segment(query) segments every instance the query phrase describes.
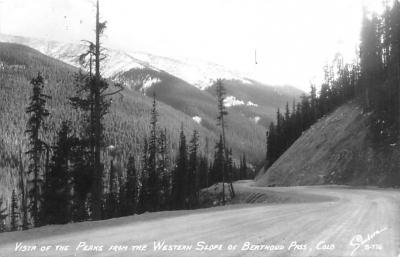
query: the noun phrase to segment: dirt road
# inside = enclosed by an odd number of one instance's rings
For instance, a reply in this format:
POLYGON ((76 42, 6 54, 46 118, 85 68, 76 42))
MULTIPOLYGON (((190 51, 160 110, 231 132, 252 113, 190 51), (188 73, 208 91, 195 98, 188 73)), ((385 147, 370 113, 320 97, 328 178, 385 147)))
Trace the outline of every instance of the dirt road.
POLYGON ((253 191, 258 193, 264 192, 268 195, 284 195, 285 203, 240 205, 191 211, 164 212, 123 218, 99 222, 89 222, 59 226, 49 226, 22 232, 0 234, 0 256, 174 256, 325 256, 329 257, 338 256, 370 256, 395 257, 399 256, 400 230, 399 222, 400 218, 399 211, 400 192, 393 190, 361 189, 353 189, 345 187, 305 187, 283 188, 254 188, 248 183, 240 183, 236 185, 238 192, 253 191), (302 199, 301 203, 294 203, 289 199, 302 199), (165 241, 164 249, 154 249, 165 241), (36 248, 26 252, 19 251, 28 249, 29 245, 36 248), (120 248, 110 249, 114 244, 120 248))

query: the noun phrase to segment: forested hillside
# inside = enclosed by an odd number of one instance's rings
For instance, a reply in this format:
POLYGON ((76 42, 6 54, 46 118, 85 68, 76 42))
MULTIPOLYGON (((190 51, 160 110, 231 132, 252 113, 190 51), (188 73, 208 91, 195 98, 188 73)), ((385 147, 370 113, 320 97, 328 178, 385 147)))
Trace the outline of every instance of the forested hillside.
MULTIPOLYGON (((27 214, 27 203, 32 203, 31 196, 32 185, 31 174, 26 172, 32 168, 30 153, 34 148, 30 148, 29 134, 32 129, 27 125, 29 116, 27 112, 30 101, 33 101, 32 86, 43 76, 43 94, 48 96, 45 100, 45 107, 49 115, 43 118, 43 128, 39 133, 39 137, 44 139, 46 147, 40 155, 40 180, 34 183, 39 184, 44 198, 49 197, 48 185, 42 183, 54 183, 52 177, 57 175, 51 173, 59 159, 64 155, 59 145, 68 142, 75 144, 85 129, 82 123, 86 115, 78 108, 74 108, 70 101, 77 95, 82 95, 77 87, 78 69, 46 56, 28 47, 16 44, 0 43, 1 94, 0 111, 0 144, 0 175, 2 208, 6 208, 7 212, 17 212, 19 217, 8 215, 5 221, 13 223, 16 227, 10 229, 29 228, 28 219, 39 214, 27 214)), ((221 151, 218 147, 222 147, 216 124, 217 112, 217 100, 206 94, 210 119, 198 123, 190 116, 158 101, 158 95, 162 100, 163 88, 155 87, 146 94, 157 98, 148 97, 139 91, 126 89, 112 96, 109 110, 104 117, 104 142, 101 160, 104 166, 104 191, 111 194, 104 203, 110 208, 110 197, 114 197, 116 206, 120 202, 119 197, 124 197, 125 193, 114 191, 123 190, 123 180, 135 169, 134 175, 137 186, 130 185, 138 190, 146 185, 152 185, 150 173, 144 171, 152 142, 157 149, 157 162, 158 176, 163 179, 161 192, 171 191, 172 170, 180 155, 191 149, 192 154, 187 156, 187 161, 192 160, 196 166, 183 167, 181 183, 189 184, 185 170, 190 167, 196 171, 201 168, 205 173, 193 188, 206 187, 220 180, 221 162, 212 163, 212 158, 222 158, 221 151), (215 115, 215 121, 211 120, 211 115, 215 115), (162 159, 164 168, 159 167, 162 159), (186 147, 185 136, 189 138, 186 147), (156 116, 156 128, 154 121, 156 116)), ((250 170, 239 168, 239 161, 233 162, 234 157, 246 166, 245 154, 253 161, 263 154, 256 151, 257 144, 252 143, 255 139, 259 147, 263 147, 262 137, 263 131, 250 131, 238 142, 234 124, 229 124, 234 118, 228 121, 226 145, 231 149, 229 154, 230 158, 231 180, 251 177, 250 170)), ((136 211, 157 210, 172 207, 166 198, 154 206, 150 200, 140 202, 138 196, 144 197, 147 193, 134 190, 130 194, 137 194, 133 200, 139 207, 136 211)), ((185 198, 185 193, 181 193, 183 200, 192 199, 191 204, 172 205, 176 208, 194 208, 196 195, 194 191, 185 198)), ((126 214, 126 205, 120 212, 103 214, 103 218, 126 214)), ((35 221, 36 225, 64 221, 54 217, 48 221, 35 221)), ((48 200, 43 200, 40 208, 48 211, 48 200)), ((75 222, 87 218, 75 214, 75 222)), ((67 161, 73 168, 76 157, 67 161)), ((193 179, 197 178, 197 174, 193 172, 193 179)), ((80 170, 85 177, 85 170, 80 170)))
MULTIPOLYGON (((133 69, 118 76, 118 79, 123 81, 138 91, 149 96, 156 92, 158 100, 182 112, 191 117, 198 117, 198 123, 202 126, 212 131, 217 131, 216 121, 217 111, 216 107, 217 103, 215 95, 216 90, 215 85, 204 91, 190 85, 186 82, 167 73, 161 71, 157 72, 144 69, 133 69), (146 77, 156 79, 156 82, 147 87, 143 85, 143 81, 146 81, 146 77)), ((259 99, 260 105, 255 108, 254 106, 240 105, 228 108, 229 115, 227 117, 229 125, 227 133, 229 144, 233 149, 241 149, 241 152, 248 154, 249 160, 255 164, 263 159, 263 154, 258 150, 265 147, 262 141, 265 141, 265 121, 271 121, 273 117, 273 112, 263 112, 264 109, 270 110, 275 107, 264 107, 265 105, 270 106, 280 106, 289 98, 285 95, 278 99, 278 101, 272 103, 265 98, 265 104, 259 99), (264 122, 260 120, 254 121, 255 116, 261 117, 264 122)), ((227 90, 227 96, 234 94, 240 94, 239 90, 232 89, 228 81, 224 80, 224 85, 227 90)), ((275 93, 271 92, 270 98, 277 98, 275 93)), ((262 95, 264 99, 268 94, 264 91, 262 95)))
MULTIPOLYGON (((45 92, 52 97, 48 103, 50 115, 47 126, 48 139, 53 143, 56 132, 60 127, 62 120, 70 120, 75 123, 78 119, 79 113, 73 110, 68 103, 68 98, 74 95, 74 74, 78 71, 73 67, 51 58, 25 46, 5 43, 0 43, 1 72, 1 110, 0 114, 1 120, 1 157, 2 167, 6 170, 0 174, 10 174, 10 167, 16 169, 19 165, 20 152, 22 155, 23 163, 27 163, 25 157, 27 138, 25 134, 27 118, 25 111, 31 91, 30 80, 40 72, 45 76, 45 92)), ((121 94, 114 97, 112 109, 105 119, 108 124, 106 133, 108 145, 113 145, 121 154, 120 158, 125 162, 126 155, 132 153, 137 155, 140 151, 140 146, 143 142, 143 136, 149 133, 149 125, 152 102, 150 98, 129 90, 124 90, 121 94)), ((185 129, 188 134, 194 129, 209 137, 210 143, 217 139, 214 133, 200 126, 193 121, 190 116, 180 113, 168 106, 159 103, 160 121, 160 127, 166 128, 172 144, 171 149, 177 149, 177 144, 182 121, 185 129)), ((204 150, 204 137, 201 141, 202 150, 204 150)), ((1 175, 2 180, 11 177, 1 175)))
MULTIPOLYGON (((46 124, 46 131, 44 136, 50 145, 55 145, 57 132, 61 127, 61 121, 70 121, 74 130, 73 134, 79 134, 78 120, 81 118, 79 112, 75 111, 68 102, 68 98, 75 94, 74 77, 77 70, 73 67, 53 59, 25 46, 5 43, 0 43, 0 60, 1 78, 0 94, 1 98, 0 105, 0 155, 0 169, 1 195, 8 206, 10 202, 12 189, 18 188, 20 171, 24 171, 28 166, 28 158, 26 154, 28 150, 28 138, 25 132, 29 116, 24 112, 28 105, 31 92, 30 80, 39 72, 44 75, 45 83, 44 92, 52 98, 47 102, 50 115, 46 124)), ((106 145, 112 146, 117 156, 116 166, 122 167, 127 165, 129 155, 133 155, 140 159, 144 136, 150 133, 150 117, 152 106, 152 99, 133 91, 125 90, 114 96, 110 112, 105 118, 108 125, 105 130, 106 145)), ((199 152, 205 153, 205 140, 209 141, 209 157, 212 157, 214 143, 217 139, 215 132, 208 130, 194 122, 191 117, 177 111, 166 105, 159 103, 158 108, 160 114, 159 119, 160 129, 165 129, 168 137, 171 159, 175 158, 181 124, 188 135, 196 129, 200 135, 199 144, 199 152)), ((105 152, 105 160, 110 159, 110 152, 105 152)), ((109 160, 104 165, 109 166, 109 160)), ((135 165, 139 166, 139 160, 135 165)))

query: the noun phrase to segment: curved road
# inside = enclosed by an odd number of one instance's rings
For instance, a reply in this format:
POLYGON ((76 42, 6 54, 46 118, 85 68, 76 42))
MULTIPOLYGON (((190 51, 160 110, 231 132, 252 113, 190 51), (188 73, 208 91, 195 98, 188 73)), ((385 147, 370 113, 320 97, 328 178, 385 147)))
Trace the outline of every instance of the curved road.
POLYGON ((395 257, 400 256, 399 219, 399 208, 400 194, 397 190, 355 189, 335 186, 321 187, 269 188, 255 188, 249 183, 239 183, 235 186, 240 195, 251 193, 279 196, 284 194, 284 203, 276 203, 270 204, 262 203, 250 205, 246 204, 192 211, 181 211, 154 213, 99 222, 89 222, 59 226, 49 226, 27 231, 0 234, 0 256, 175 256, 328 256, 358 256, 365 257, 370 256, 395 257), (154 250, 154 244, 160 244, 165 240, 165 249, 154 250), (113 244, 120 248, 109 249, 113 244), (237 248, 228 250, 229 245, 237 248), (52 247, 45 251, 47 245, 52 247), (16 250, 17 244, 21 247, 16 250))

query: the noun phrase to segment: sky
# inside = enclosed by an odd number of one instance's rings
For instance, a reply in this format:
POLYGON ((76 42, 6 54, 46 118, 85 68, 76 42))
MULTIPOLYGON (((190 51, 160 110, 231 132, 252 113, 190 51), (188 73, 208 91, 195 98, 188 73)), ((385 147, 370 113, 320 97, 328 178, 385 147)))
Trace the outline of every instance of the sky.
MULTIPOLYGON (((363 4, 371 11, 382 9, 381 0, 218 0, 101 0, 101 17, 109 22, 104 39, 107 46, 127 51, 141 51, 163 56, 179 58, 189 58, 210 61, 241 72, 262 82, 272 85, 291 85, 308 91, 310 82, 317 82, 322 77, 323 67, 338 52, 342 53, 346 61, 350 61, 354 58, 360 35, 363 4)), ((69 42, 77 42, 83 39, 92 39, 94 35, 94 0, 0 0, 0 29, 1 33, 69 42)))

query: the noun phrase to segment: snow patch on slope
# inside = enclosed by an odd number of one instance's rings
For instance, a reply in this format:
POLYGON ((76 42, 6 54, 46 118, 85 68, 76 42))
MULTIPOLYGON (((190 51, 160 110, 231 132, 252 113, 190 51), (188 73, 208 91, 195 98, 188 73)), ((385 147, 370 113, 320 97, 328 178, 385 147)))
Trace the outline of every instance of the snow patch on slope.
POLYGON ((159 83, 162 81, 158 78, 153 78, 149 76, 147 76, 147 78, 143 81, 143 85, 142 89, 146 90, 147 89, 151 87, 153 85, 157 83, 159 83))
POLYGON ((227 107, 238 106, 246 104, 243 102, 245 101, 239 100, 235 97, 233 96, 227 96, 224 100, 224 106, 227 107))
POLYGON ((198 116, 195 116, 191 118, 196 122, 196 123, 201 124, 202 118, 198 116))
POLYGON ((258 104, 252 103, 254 102, 248 101, 246 102, 238 99, 234 96, 227 96, 224 100, 224 106, 227 107, 240 106, 245 105, 247 106, 258 107, 258 104))
POLYGON ((251 118, 254 123, 256 124, 260 121, 261 117, 260 116, 256 116, 256 117, 251 118))
POLYGON ((249 106, 258 107, 258 104, 256 104, 250 101, 248 101, 246 105, 249 106))

